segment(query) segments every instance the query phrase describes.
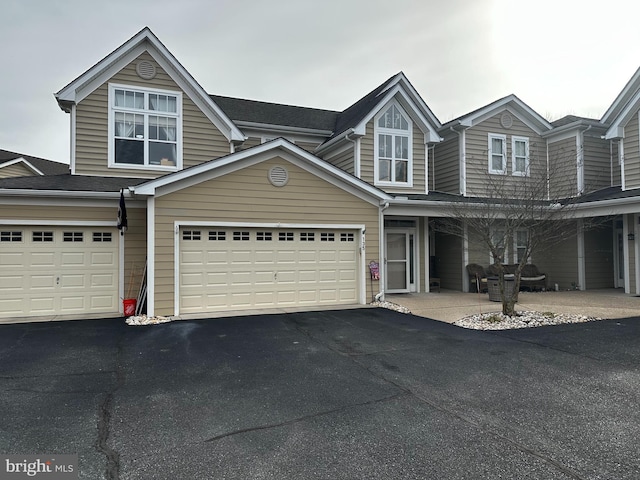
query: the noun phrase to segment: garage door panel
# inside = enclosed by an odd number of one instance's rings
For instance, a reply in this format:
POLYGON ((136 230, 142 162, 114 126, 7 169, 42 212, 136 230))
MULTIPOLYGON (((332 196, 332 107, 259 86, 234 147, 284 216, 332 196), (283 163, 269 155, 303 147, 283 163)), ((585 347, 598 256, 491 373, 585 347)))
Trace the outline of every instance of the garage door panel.
POLYGON ((88 313, 117 313, 119 304, 118 291, 118 243, 106 239, 117 238, 115 228, 89 227, 74 230, 73 241, 65 241, 66 227, 38 227, 16 226, 9 229, 21 232, 21 242, 3 242, 0 266, 0 317, 77 314, 88 313))
MULTIPOLYGON (((179 268, 180 312, 203 312, 207 311, 340 303, 358 303, 358 242, 340 241, 342 231, 326 232, 312 229, 296 230, 270 230, 248 228, 241 231, 217 227, 213 233, 204 231, 200 240, 190 240, 188 235, 181 235, 179 268), (198 274, 205 278, 207 282, 202 282, 198 274), (332 238, 336 241, 320 241, 332 238), (206 263, 195 259, 207 259, 206 263)), ((356 233, 348 232, 355 239, 356 233)))

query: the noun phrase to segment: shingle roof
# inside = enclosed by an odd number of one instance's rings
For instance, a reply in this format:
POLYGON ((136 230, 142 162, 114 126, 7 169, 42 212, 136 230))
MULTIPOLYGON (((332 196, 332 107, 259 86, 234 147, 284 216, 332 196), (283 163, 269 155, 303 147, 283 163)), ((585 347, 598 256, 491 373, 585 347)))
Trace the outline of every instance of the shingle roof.
POLYGON ((591 122, 597 122, 598 124, 599 120, 586 117, 582 117, 573 115, 567 115, 550 123, 554 127, 558 127, 572 123, 577 121, 584 120, 591 122))
POLYGON ((10 151, 0 149, 0 164, 9 161, 14 160, 19 158, 23 158, 44 174, 47 175, 53 175, 67 173, 69 170, 69 165, 62 163, 44 159, 10 151))
POLYGON ((575 203, 580 203, 580 204, 592 202, 627 198, 640 197, 640 189, 622 190, 620 186, 616 186, 614 187, 608 187, 583 195, 575 199, 575 203))
POLYGON ((239 121, 313 129, 322 130, 333 132, 339 112, 328 110, 271 103, 223 96, 215 95, 210 95, 211 99, 234 121, 239 121))
POLYGON ((123 188, 140 184, 149 180, 140 178, 102 177, 94 176, 74 175, 68 174, 56 175, 17 177, 6 178, 0 179, 0 189, 14 189, 37 190, 88 192, 118 192, 123 188))

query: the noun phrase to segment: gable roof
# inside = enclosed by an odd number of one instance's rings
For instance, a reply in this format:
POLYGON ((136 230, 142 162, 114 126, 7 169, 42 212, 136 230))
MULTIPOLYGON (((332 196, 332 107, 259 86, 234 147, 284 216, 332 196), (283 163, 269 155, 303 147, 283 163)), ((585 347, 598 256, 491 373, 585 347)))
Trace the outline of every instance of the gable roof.
POLYGON ((31 156, 5 150, 0 149, 0 168, 6 167, 17 163, 21 163, 31 170, 37 175, 53 175, 67 173, 69 170, 69 165, 62 163, 31 156))
POLYGON ((373 118, 385 104, 395 97, 407 112, 420 126, 429 142, 438 142, 442 140, 436 132, 442 125, 406 77, 401 71, 384 82, 338 115, 333 134, 326 142, 318 147, 317 151, 322 151, 338 141, 352 134, 359 136, 364 135, 367 123, 373 118))
POLYGON ((321 131, 327 136, 331 135, 335 127, 336 119, 341 112, 305 107, 288 105, 244 99, 215 95, 210 95, 213 101, 237 124, 243 126, 250 126, 254 125, 260 127, 269 126, 287 126, 296 129, 307 129, 321 131))
POLYGON ((99 197, 116 198, 121 190, 144 182, 149 179, 135 178, 90 176, 67 173, 59 175, 31 176, 20 177, 0 178, 0 195, 21 196, 35 197, 40 196, 83 197, 99 197))
POLYGON ((506 110, 513 114, 538 134, 541 134, 552 129, 552 125, 543 117, 521 100, 515 94, 511 94, 450 121, 444 124, 439 131, 442 132, 450 128, 458 125, 462 127, 470 127, 479 123, 493 116, 501 111, 506 110))
POLYGON ((231 142, 241 142, 245 139, 244 135, 225 113, 209 96, 196 81, 151 31, 147 26, 130 39, 97 63, 91 68, 54 94, 61 108, 66 111, 70 111, 71 106, 80 102, 101 85, 144 52, 148 52, 154 59, 224 135, 231 142))
POLYGON ((623 128, 637 111, 640 101, 640 67, 628 82, 609 108, 600 120, 601 123, 609 127, 605 135, 605 139, 620 138, 624 136, 623 128))
POLYGON ((243 168, 272 158, 277 155, 323 179, 377 206, 382 201, 389 201, 392 197, 379 189, 322 160, 283 138, 280 137, 265 143, 220 158, 151 180, 133 187, 133 192, 137 195, 157 195, 179 190, 212 178, 239 170, 243 168))

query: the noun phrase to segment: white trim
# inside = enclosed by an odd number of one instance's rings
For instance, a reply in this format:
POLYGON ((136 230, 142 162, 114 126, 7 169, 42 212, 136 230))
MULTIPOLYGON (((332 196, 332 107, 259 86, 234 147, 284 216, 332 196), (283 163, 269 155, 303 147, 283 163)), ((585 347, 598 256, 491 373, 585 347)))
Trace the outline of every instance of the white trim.
POLYGON ((70 111, 70 171, 72 175, 76 175, 76 157, 77 159, 76 150, 77 135, 76 126, 76 122, 77 114, 76 105, 72 104, 70 111))
POLYGON ((461 264, 462 274, 461 276, 462 280, 462 290, 464 293, 468 293, 469 289, 468 272, 466 271, 466 267, 469 263, 469 249, 468 226, 467 222, 464 222, 463 227, 463 235, 462 240, 463 244, 462 255, 462 266, 461 264))
POLYGON ((374 185, 386 187, 413 187, 413 171, 414 167, 413 148, 413 121, 402 106, 394 99, 392 99, 380 109, 373 118, 374 126, 374 185), (379 165, 380 161, 379 156, 379 139, 380 135, 387 135, 392 137, 392 157, 390 158, 391 164, 389 173, 391 180, 379 180, 379 174, 380 170, 379 165), (394 180, 396 161, 405 162, 404 158, 396 158, 395 151, 395 142, 397 137, 407 138, 408 153, 407 154, 407 182, 394 180), (390 127, 378 127, 378 121, 387 111, 395 106, 408 125, 408 130, 397 129, 390 127))
POLYGON ((640 230, 638 225, 639 221, 638 218, 638 214, 634 214, 632 218, 633 218, 633 231, 635 240, 634 241, 635 271, 635 294, 640 296, 640 242, 639 238, 640 230))
POLYGON ((618 141, 618 157, 621 173, 621 190, 624 191, 626 190, 625 163, 624 158, 624 138, 620 138, 618 141))
POLYGON ((461 131, 457 131, 458 135, 459 147, 459 171, 460 191, 461 195, 466 196, 467 192, 467 185, 466 162, 466 129, 462 129, 461 131))
POLYGON ((624 128, 633 116, 640 101, 640 90, 637 90, 624 108, 618 113, 606 132, 605 139, 618 138, 624 136, 624 128))
POLYGON ((584 193, 584 130, 581 130, 576 136, 576 169, 577 191, 578 195, 584 193))
POLYGON ((512 149, 511 153, 512 167, 512 176, 528 177, 530 174, 530 162, 529 137, 515 136, 515 135, 511 137, 512 149), (516 169, 516 142, 521 142, 525 143, 525 171, 523 172, 516 169))
POLYGON ((430 279, 431 275, 430 266, 430 245, 429 224, 428 217, 421 217, 424 223, 422 231, 422 235, 424 235, 424 260, 425 282, 424 290, 426 293, 430 293, 430 279))
POLYGON ((15 159, 6 161, 4 163, 0 163, 0 169, 19 164, 24 164, 25 167, 30 170, 34 173, 40 176, 44 175, 42 171, 37 168, 25 159, 22 157, 20 157, 15 159))
POLYGON ((585 241, 584 234, 585 236, 583 221, 582 219, 578 219, 576 223, 577 225, 577 258, 578 282, 579 290, 586 290, 586 281, 585 248, 585 241))
POLYGON ((113 83, 108 83, 108 169, 119 169, 145 171, 174 172, 183 169, 183 105, 182 92, 132 85, 113 83), (145 145, 144 154, 144 164, 115 163, 115 121, 114 116, 116 111, 145 116, 144 126, 145 132, 143 141, 145 145), (148 136, 148 117, 156 115, 176 119, 176 166, 153 165, 149 163, 149 145, 153 142, 148 136), (116 89, 138 92, 144 94, 146 105, 149 94, 159 94, 176 97, 176 113, 166 112, 155 112, 146 108, 140 110, 114 106, 116 89))
POLYGON ((0 225, 44 226, 67 226, 74 227, 78 226, 95 227, 110 227, 117 228, 117 221, 83 221, 77 220, 73 221, 61 220, 39 219, 34 220, 14 219, 0 219, 0 225))
MULTIPOLYGON (((179 234, 182 227, 218 227, 243 228, 288 229, 296 229, 303 230, 307 229, 324 230, 357 230, 359 234, 358 250, 360 254, 357 263, 358 273, 359 277, 356 282, 358 286, 359 290, 358 300, 360 304, 366 304, 366 296, 365 263, 366 253, 365 238, 366 226, 363 224, 313 224, 291 223, 251 222, 228 222, 176 220, 174 226, 174 316, 180 316, 180 242, 181 238, 179 234)), ((148 276, 152 275, 151 274, 148 266, 148 276)), ((151 312, 147 315, 153 315, 151 312)), ((153 200, 152 196, 149 200, 153 200)), ((148 299, 150 294, 149 290, 148 299)))
MULTIPOLYGON (((118 244, 119 252, 119 273, 118 298, 124 301, 125 289, 124 285, 125 281, 124 273, 125 257, 125 235, 121 234, 123 232, 119 231, 115 234, 119 237, 119 246, 118 244)), ((120 301, 118 307, 119 313, 124 314, 124 306, 123 301, 120 301)))
POLYGON ((628 215, 624 214, 623 217, 623 226, 622 230, 623 240, 624 264, 624 290, 626 294, 631 294, 630 283, 630 271, 629 245, 628 236, 629 230, 628 219, 628 215))
POLYGON ((149 197, 147 200, 147 313, 148 316, 154 316, 155 312, 155 197, 149 197))
POLYGON ((488 170, 489 174, 502 175, 506 175, 507 171, 507 148, 506 135, 502 134, 488 133, 488 170), (500 171, 492 168, 493 161, 492 156, 493 156, 492 143, 492 139, 497 139, 502 141, 503 148, 503 152, 501 154, 503 158, 502 165, 503 163, 503 167, 500 171))
POLYGON ((361 178, 361 137, 360 137, 356 139, 354 156, 354 173, 357 178, 361 178))

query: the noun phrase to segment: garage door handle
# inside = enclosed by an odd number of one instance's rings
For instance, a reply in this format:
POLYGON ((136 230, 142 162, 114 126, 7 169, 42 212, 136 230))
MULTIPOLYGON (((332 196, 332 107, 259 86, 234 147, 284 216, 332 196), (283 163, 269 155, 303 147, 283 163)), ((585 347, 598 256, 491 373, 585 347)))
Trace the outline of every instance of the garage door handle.
POLYGON ((56 285, 59 285, 60 283, 60 277, 56 277, 56 285))

